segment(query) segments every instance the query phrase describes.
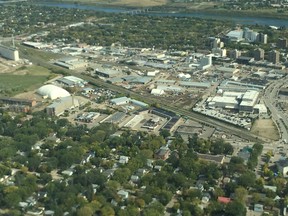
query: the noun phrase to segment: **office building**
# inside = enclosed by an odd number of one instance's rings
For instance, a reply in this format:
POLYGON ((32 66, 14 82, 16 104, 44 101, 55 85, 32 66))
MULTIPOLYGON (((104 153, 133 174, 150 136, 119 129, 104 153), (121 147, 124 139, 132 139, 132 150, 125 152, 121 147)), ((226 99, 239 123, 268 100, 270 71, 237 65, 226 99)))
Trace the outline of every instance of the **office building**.
POLYGON ((258 61, 264 60, 264 55, 265 53, 263 49, 259 48, 254 50, 254 54, 253 55, 255 60, 258 61))
POLYGON ((271 51, 268 53, 268 61, 271 62, 275 64, 279 63, 280 59, 280 55, 279 51, 275 50, 271 51))
POLYGON ((286 38, 279 38, 277 43, 277 47, 281 49, 286 49, 288 46, 288 39, 286 38))
POLYGON ((261 33, 259 33, 257 37, 257 42, 264 44, 267 44, 268 37, 267 34, 261 33))
POLYGON ((240 51, 236 49, 235 50, 231 50, 229 53, 229 57, 232 59, 236 59, 240 57, 241 55, 241 51, 240 51))

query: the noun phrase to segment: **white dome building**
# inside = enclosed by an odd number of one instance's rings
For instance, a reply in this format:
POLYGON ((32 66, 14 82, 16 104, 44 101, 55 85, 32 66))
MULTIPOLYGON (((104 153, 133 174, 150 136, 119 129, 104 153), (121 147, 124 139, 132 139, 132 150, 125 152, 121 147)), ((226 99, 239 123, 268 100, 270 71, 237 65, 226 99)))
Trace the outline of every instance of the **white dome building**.
POLYGON ((36 92, 40 95, 45 98, 50 98, 52 100, 59 98, 70 96, 70 93, 64 89, 60 87, 54 85, 48 84, 49 85, 45 85, 39 88, 36 92))

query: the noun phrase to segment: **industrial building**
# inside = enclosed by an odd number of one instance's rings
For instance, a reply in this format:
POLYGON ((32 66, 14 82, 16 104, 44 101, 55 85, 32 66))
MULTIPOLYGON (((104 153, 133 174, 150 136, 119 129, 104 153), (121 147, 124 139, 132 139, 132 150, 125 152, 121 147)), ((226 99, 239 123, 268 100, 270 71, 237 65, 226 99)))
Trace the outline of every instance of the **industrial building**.
POLYGON ((87 84, 87 81, 84 80, 80 78, 73 76, 66 76, 61 78, 60 78, 56 80, 59 83, 69 87, 73 87, 77 86, 82 87, 87 84))
POLYGON ((178 83, 180 84, 178 85, 185 87, 190 88, 188 87, 195 88, 209 88, 211 87, 211 83, 209 82, 192 82, 186 81, 182 81, 178 83))
POLYGON ((71 57, 66 57, 68 58, 63 58, 58 60, 55 64, 64 68, 73 70, 74 69, 82 68, 87 67, 87 63, 83 61, 81 61, 77 58, 71 57))
POLYGON ((123 105, 131 103, 137 106, 144 107, 148 107, 149 105, 143 102, 133 99, 131 99, 127 97, 121 97, 119 98, 111 99, 110 102, 111 103, 115 105, 123 105))
POLYGON ((66 97, 70 96, 70 93, 64 89, 60 87, 50 84, 46 85, 45 85, 39 88, 36 92, 44 98, 48 98, 52 100, 59 98, 66 97))
POLYGON ((126 97, 121 97, 119 98, 115 98, 110 100, 110 104, 111 103, 115 105, 124 105, 129 103, 130 102, 130 98, 126 97))
POLYGON ((10 60, 17 61, 19 60, 19 53, 17 49, 12 47, 8 47, 0 44, 0 55, 5 58, 10 60))
POLYGON ((95 74, 102 77, 109 78, 115 77, 121 74, 121 72, 119 71, 108 68, 99 67, 95 69, 95 74))
POLYGON ((164 94, 165 93, 164 90, 160 89, 152 89, 151 92, 152 95, 159 96, 164 94))
POLYGON ((60 98, 56 100, 50 105, 46 107, 46 113, 49 115, 54 116, 58 116, 64 113, 66 111, 64 110, 69 110, 74 108, 79 107, 80 104, 78 99, 74 99, 76 98, 70 96, 66 97, 60 98))
POLYGON ((0 98, 0 104, 11 105, 22 105, 31 107, 35 106, 37 102, 34 100, 21 99, 15 98, 9 98, 4 97, 0 98))

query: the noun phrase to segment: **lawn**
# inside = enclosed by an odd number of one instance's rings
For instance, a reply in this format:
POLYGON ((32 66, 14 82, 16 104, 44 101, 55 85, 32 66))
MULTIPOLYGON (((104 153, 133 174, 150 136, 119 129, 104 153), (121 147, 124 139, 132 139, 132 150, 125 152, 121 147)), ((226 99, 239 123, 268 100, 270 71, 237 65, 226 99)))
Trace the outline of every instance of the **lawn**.
POLYGON ((41 86, 46 80, 47 82, 47 75, 22 75, 4 74, 0 74, 0 95, 5 96, 12 96, 22 92, 29 91, 41 86))
POLYGON ((251 130, 252 133, 256 135, 258 135, 262 137, 268 138, 272 140, 278 140, 279 138, 279 134, 276 126, 273 121, 274 120, 268 119, 260 119, 255 121, 251 130))

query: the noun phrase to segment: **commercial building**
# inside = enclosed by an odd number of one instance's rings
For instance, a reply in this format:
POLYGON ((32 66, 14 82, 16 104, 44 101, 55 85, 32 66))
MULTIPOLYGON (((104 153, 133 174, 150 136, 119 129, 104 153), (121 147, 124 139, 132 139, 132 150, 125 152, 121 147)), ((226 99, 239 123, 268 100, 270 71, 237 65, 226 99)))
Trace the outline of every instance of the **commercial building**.
POLYGON ((254 111, 254 107, 256 104, 258 100, 259 95, 259 91, 252 90, 248 90, 244 93, 240 92, 225 92, 224 91, 223 96, 217 96, 208 98, 207 101, 209 107, 223 108, 230 109, 239 109, 239 111, 248 112, 252 112, 254 111))
POLYGON ((273 63, 275 64, 279 63, 280 58, 280 54, 279 51, 275 50, 271 51, 268 53, 268 61, 273 63))
POLYGON ((264 60, 264 57, 265 53, 263 49, 259 48, 257 49, 255 49, 253 55, 255 60, 258 61, 264 60))
POLYGON ((77 99, 72 96, 73 97, 69 96, 68 97, 64 97, 54 101, 52 104, 46 107, 46 113, 49 115, 54 116, 58 116, 64 113, 66 111, 64 110, 69 110, 74 108, 79 107, 80 104, 78 99, 77 99))
POLYGON ((254 31, 248 28, 244 28, 243 35, 243 39, 244 37, 246 41, 250 42, 254 42, 256 41, 258 36, 258 32, 254 32, 254 31))
POLYGON ((243 31, 241 30, 233 30, 235 31, 231 31, 225 36, 228 37, 231 41, 235 41, 238 42, 242 40, 243 38, 243 31))
POLYGON ((279 38, 277 42, 277 47, 281 49, 286 49, 288 46, 288 39, 286 38, 279 38))
POLYGON ((239 102, 236 97, 218 96, 214 96, 216 97, 211 97, 207 99, 208 105, 210 107, 222 108, 231 109, 238 109, 238 106, 239 102))
POLYGON ((261 33, 259 33, 257 37, 257 42, 264 44, 267 44, 268 37, 267 34, 261 33))
POLYGON ((241 55, 241 51, 240 51, 236 49, 232 50, 229 52, 229 57, 232 59, 236 59, 240 57, 241 55))
POLYGON ((17 61, 19 60, 19 53, 17 49, 12 47, 8 47, 0 44, 0 55, 5 58, 10 60, 17 61))
POLYGON ((226 74, 232 74, 233 75, 239 72, 239 69, 227 67, 219 67, 216 69, 218 73, 219 72, 226 74))
POLYGON ((202 70, 204 70, 210 68, 212 65, 212 57, 211 55, 207 55, 207 56, 202 57, 199 62, 199 66, 198 68, 202 70))
POLYGON ((247 93, 246 91, 242 97, 242 98, 241 102, 239 106, 239 111, 249 112, 253 112, 253 109, 256 104, 258 100, 259 94, 259 92, 254 90, 248 90, 247 93))

